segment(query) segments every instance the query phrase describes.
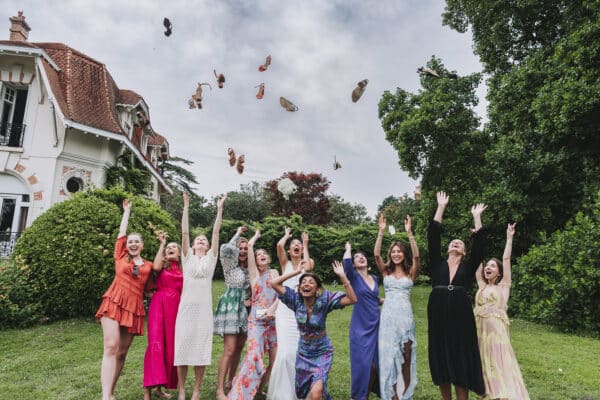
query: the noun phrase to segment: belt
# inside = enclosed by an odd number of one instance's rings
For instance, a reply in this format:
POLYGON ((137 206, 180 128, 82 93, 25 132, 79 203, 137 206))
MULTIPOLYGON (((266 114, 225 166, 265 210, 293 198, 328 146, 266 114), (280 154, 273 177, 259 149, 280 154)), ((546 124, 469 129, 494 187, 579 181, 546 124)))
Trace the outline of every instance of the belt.
POLYGON ((301 335, 301 337, 305 340, 312 340, 321 338, 327 335, 327 333, 326 331, 322 331, 321 333, 314 335, 301 335))
POLYGON ((450 291, 452 291, 456 289, 464 289, 464 287, 462 286, 458 286, 450 284, 448 285, 437 285, 433 286, 433 289, 444 289, 450 291))

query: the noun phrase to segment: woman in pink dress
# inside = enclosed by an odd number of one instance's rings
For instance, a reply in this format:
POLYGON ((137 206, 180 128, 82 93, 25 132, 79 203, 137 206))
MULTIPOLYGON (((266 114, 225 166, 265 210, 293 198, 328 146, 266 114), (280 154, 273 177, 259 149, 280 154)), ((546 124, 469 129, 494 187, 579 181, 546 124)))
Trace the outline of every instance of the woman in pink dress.
POLYGON ((177 370, 174 366, 174 339, 176 318, 180 300, 183 283, 183 276, 180 261, 181 248, 177 243, 171 242, 166 245, 166 233, 162 232, 159 236, 160 246, 153 263, 153 269, 156 276, 156 291, 152 297, 148 314, 148 345, 144 359, 144 400, 151 400, 151 388, 154 387, 154 394, 161 398, 171 398, 170 394, 165 393, 160 389, 164 386, 168 389, 177 389, 177 370))

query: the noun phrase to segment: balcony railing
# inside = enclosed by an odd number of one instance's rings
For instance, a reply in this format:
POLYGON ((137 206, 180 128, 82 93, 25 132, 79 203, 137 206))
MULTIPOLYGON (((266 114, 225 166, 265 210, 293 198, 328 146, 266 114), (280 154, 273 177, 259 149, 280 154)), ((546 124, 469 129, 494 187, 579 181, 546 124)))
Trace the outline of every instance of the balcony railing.
POLYGON ((5 123, 0 126, 0 146, 17 147, 22 147, 24 134, 26 125, 21 123, 5 123))
POLYGON ((17 241, 21 234, 21 232, 0 232, 0 258, 9 257, 12 253, 15 245, 17 241))

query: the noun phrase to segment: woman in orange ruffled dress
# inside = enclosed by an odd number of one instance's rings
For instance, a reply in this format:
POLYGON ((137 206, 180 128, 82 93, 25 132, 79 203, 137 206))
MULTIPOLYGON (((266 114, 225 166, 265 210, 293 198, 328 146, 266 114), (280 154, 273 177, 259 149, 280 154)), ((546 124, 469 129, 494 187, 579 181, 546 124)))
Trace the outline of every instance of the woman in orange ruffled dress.
POLYGON ((132 204, 126 199, 122 202, 124 210, 114 251, 115 267, 115 277, 111 285, 102 297, 102 302, 96 314, 96 318, 100 321, 102 327, 104 344, 101 372, 102 400, 111 400, 118 379, 123 368, 126 357, 134 336, 144 335, 144 320, 145 312, 143 300, 144 289, 152 271, 152 263, 143 259, 141 255, 144 245, 141 234, 137 233, 126 234, 132 204))

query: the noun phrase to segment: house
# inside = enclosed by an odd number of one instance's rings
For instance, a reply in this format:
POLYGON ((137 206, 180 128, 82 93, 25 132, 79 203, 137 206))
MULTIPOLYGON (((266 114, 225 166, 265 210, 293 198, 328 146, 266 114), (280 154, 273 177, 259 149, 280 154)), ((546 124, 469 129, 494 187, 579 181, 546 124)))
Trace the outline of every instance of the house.
POLYGON ((150 121, 149 108, 143 97, 131 90, 119 89, 104 64, 62 43, 40 43, 28 41, 29 27, 20 11, 17 16, 10 18, 10 39, 0 43, 0 257, 9 254, 20 233, 53 204, 64 200, 89 184, 102 188, 106 179, 106 169, 117 164, 118 157, 126 150, 137 158, 138 164, 150 171, 153 189, 151 197, 158 202, 160 192, 171 192, 160 173, 158 164, 169 157, 169 146, 166 139, 153 130, 150 121))

